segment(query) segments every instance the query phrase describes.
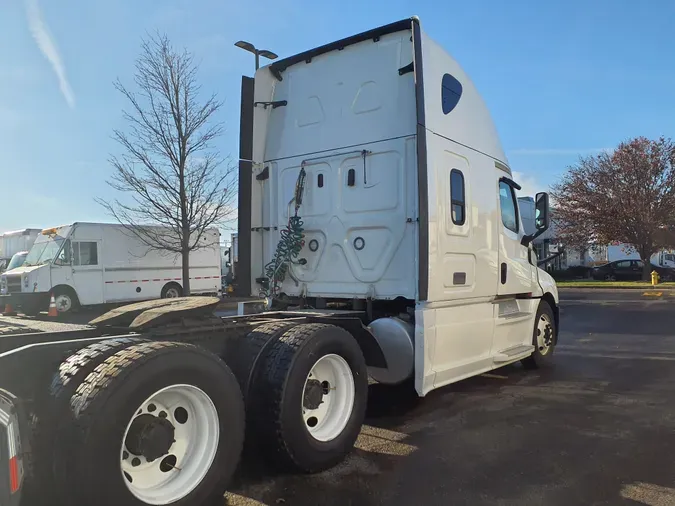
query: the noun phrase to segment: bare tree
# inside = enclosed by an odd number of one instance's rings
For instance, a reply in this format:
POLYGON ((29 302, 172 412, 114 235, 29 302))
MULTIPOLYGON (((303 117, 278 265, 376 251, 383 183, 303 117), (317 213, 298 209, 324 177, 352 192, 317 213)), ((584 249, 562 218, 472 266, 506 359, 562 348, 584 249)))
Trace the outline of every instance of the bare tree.
POLYGON ((570 167, 560 182, 553 187, 553 197, 555 201, 555 220, 558 236, 568 244, 587 247, 591 243, 608 243, 616 241, 627 244, 639 254, 644 266, 643 277, 648 280, 651 269, 651 256, 660 249, 673 245, 673 236, 671 232, 675 227, 675 145, 670 139, 662 138, 655 140, 639 137, 620 144, 612 153, 604 152, 597 155, 581 158, 575 166, 570 167))
POLYGON ((233 167, 225 162, 211 142, 223 133, 223 124, 212 121, 222 104, 214 94, 200 100, 200 87, 197 83, 197 66, 190 52, 175 50, 166 36, 157 35, 143 40, 140 55, 136 62, 135 83, 137 91, 130 90, 117 80, 114 87, 129 101, 130 110, 122 112, 129 129, 114 131, 113 138, 122 146, 124 153, 109 159, 115 171, 108 183, 112 188, 125 193, 125 197, 111 201, 98 200, 127 230, 153 249, 173 252, 182 256, 183 295, 190 294, 189 252, 214 245, 205 241, 207 230, 224 222, 233 212, 232 202, 234 195, 233 167))

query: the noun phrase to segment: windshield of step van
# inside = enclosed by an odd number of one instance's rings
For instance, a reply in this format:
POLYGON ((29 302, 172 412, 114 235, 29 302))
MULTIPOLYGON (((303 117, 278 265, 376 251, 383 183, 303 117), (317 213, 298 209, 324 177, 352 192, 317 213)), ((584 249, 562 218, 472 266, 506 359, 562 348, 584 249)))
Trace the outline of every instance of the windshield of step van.
POLYGON ((28 253, 26 252, 22 252, 20 253, 16 253, 12 258, 7 267, 8 271, 21 266, 23 265, 28 253))
POLYGON ((56 258, 60 251, 65 239, 61 237, 39 237, 36 241, 25 259, 24 266, 35 266, 51 262, 56 258))

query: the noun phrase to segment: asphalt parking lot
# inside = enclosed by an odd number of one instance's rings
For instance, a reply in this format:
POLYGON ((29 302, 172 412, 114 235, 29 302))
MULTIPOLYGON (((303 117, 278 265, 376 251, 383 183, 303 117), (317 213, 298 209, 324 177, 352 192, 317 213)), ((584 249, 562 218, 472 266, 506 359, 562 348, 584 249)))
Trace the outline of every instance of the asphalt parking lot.
POLYGON ((421 400, 392 389, 373 389, 367 423, 355 452, 343 465, 322 474, 311 476, 281 476, 267 470, 259 459, 246 463, 226 499, 226 505, 424 505, 606 505, 675 505, 675 310, 675 296, 649 297, 638 291, 566 291, 562 293, 562 327, 555 368, 534 373, 513 365, 436 391, 421 400))
MULTIPOLYGON (((407 391, 375 385, 371 389, 367 422, 353 454, 342 465, 319 475, 283 475, 268 469, 262 457, 247 455, 222 506, 297 505, 515 505, 641 505, 658 506, 675 504, 675 291, 647 292, 632 290, 566 290, 561 291, 562 307, 560 340, 554 368, 533 372, 514 365, 434 391, 422 400, 407 391)), ((0 317, 0 331, 53 330, 84 323, 98 314, 88 310, 66 321, 0 317)))

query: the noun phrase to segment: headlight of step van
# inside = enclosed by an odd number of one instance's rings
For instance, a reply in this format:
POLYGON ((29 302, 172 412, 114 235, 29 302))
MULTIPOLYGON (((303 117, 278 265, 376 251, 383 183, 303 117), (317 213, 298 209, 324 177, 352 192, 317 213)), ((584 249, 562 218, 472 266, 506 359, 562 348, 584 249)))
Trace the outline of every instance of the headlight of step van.
POLYGON ((23 284, 24 288, 28 288, 29 284, 29 277, 26 275, 24 275, 23 278, 23 284))

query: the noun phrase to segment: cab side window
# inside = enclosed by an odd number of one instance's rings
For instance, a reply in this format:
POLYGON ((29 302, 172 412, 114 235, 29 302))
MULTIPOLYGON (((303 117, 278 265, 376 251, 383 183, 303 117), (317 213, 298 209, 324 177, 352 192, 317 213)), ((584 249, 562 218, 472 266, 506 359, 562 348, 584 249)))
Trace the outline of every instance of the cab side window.
POLYGON ((93 266, 98 265, 97 242, 75 242, 73 245, 73 252, 74 260, 73 265, 78 266, 93 266))
POLYGON ((504 181, 500 181, 499 186, 499 196, 502 220, 504 226, 508 229, 516 233, 519 231, 518 218, 518 210, 515 192, 511 186, 504 181))

